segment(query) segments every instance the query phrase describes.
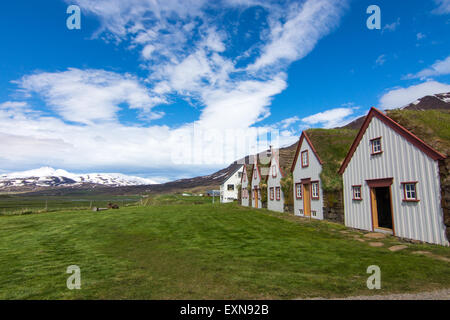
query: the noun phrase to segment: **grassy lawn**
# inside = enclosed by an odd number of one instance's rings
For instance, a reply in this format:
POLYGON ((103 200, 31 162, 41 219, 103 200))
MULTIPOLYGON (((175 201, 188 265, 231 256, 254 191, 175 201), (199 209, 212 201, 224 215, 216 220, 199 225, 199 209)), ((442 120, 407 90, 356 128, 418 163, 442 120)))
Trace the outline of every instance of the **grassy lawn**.
MULTIPOLYGON (((410 253, 415 250, 426 250, 449 258, 450 249, 431 245, 409 245, 408 249, 393 253, 384 248, 375 248, 351 238, 358 232, 340 233, 345 227, 331 223, 305 220, 286 215, 240 207, 234 204, 221 205, 180 203, 175 205, 160 204, 144 207, 130 207, 103 212, 81 211, 68 211, 16 216, 0 216, 0 299, 240 299, 316 297, 331 297, 364 294, 423 291, 450 287, 450 263, 410 253), (66 285, 66 267, 74 264, 81 268, 82 290, 67 290, 66 285), (371 291, 366 288, 367 267, 374 264, 380 266, 382 274, 382 289, 371 291)), ((396 238, 386 238, 387 243, 397 243, 396 238)))
POLYGON ((100 195, 94 195, 96 196, 82 194, 75 196, 33 196, 18 194, 0 194, 0 215, 5 215, 26 214, 40 212, 44 211, 47 205, 47 210, 52 211, 56 211, 64 209, 86 209, 90 207, 90 205, 98 207, 106 207, 109 202, 116 203, 120 206, 135 203, 141 200, 141 196, 131 195, 122 196, 100 195))

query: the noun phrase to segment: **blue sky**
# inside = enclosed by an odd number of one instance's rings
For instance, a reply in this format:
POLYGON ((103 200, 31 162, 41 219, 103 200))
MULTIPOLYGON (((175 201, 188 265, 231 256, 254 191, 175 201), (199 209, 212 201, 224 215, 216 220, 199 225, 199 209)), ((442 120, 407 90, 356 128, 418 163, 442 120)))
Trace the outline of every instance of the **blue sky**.
POLYGON ((253 131, 276 130, 280 133, 279 144, 284 145, 295 142, 302 130, 311 127, 336 127, 366 113, 372 105, 382 109, 400 107, 424 95, 450 91, 450 0, 343 1, 325 0, 287 1, 229 0, 216 1, 192 0, 168 0, 164 1, 134 0, 125 2, 117 0, 17 1, 3 4, 0 14, 0 34, 3 40, 0 52, 0 171, 5 172, 48 166, 79 172, 119 172, 153 178, 159 181, 210 173, 249 152, 244 148, 240 149, 231 143, 246 135, 247 145, 252 145, 253 131), (81 8, 81 31, 66 28, 67 6, 75 3, 81 8), (381 8, 381 30, 368 30, 366 8, 374 3, 381 8))

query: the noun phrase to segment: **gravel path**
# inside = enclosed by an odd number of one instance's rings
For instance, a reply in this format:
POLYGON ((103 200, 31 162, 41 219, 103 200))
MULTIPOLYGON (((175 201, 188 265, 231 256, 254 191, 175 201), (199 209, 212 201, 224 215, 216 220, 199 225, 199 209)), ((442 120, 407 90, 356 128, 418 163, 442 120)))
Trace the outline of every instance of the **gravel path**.
MULTIPOLYGON (((340 298, 332 299, 330 300, 450 300, 450 289, 445 289, 443 290, 434 291, 430 292, 426 292, 411 294, 394 294, 384 295, 362 296, 353 296, 344 298, 340 298)), ((324 298, 313 298, 309 300, 324 300, 324 298)))

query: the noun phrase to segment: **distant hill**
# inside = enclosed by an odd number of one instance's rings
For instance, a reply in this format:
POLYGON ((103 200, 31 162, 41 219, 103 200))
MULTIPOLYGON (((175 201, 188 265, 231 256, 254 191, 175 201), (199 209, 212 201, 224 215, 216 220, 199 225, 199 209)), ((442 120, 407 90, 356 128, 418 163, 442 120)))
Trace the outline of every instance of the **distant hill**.
MULTIPOLYGON (((399 109, 404 110, 450 110, 450 92, 444 93, 426 96, 419 99, 399 109)), ((340 128, 349 129, 359 129, 364 122, 365 116, 362 116, 340 128)))

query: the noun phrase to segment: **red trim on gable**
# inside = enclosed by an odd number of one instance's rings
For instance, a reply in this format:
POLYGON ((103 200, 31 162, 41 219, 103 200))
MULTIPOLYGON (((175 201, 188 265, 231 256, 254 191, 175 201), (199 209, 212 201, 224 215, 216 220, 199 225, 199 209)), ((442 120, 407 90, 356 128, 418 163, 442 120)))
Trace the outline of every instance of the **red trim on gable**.
POLYGON ((320 158, 316 150, 310 140, 306 132, 307 131, 303 131, 299 139, 299 142, 296 151, 293 163, 291 167, 291 172, 293 172, 299 155, 302 143, 303 143, 303 139, 307 138, 306 139, 313 152, 321 165, 323 164, 323 162, 320 158))
POLYGON ((427 155, 434 160, 442 160, 446 158, 446 156, 442 154, 427 144, 422 140, 409 131, 405 128, 393 120, 376 108, 372 107, 369 112, 354 141, 350 149, 339 170, 339 174, 343 174, 350 161, 371 121, 374 116, 399 134, 416 147, 427 155))

